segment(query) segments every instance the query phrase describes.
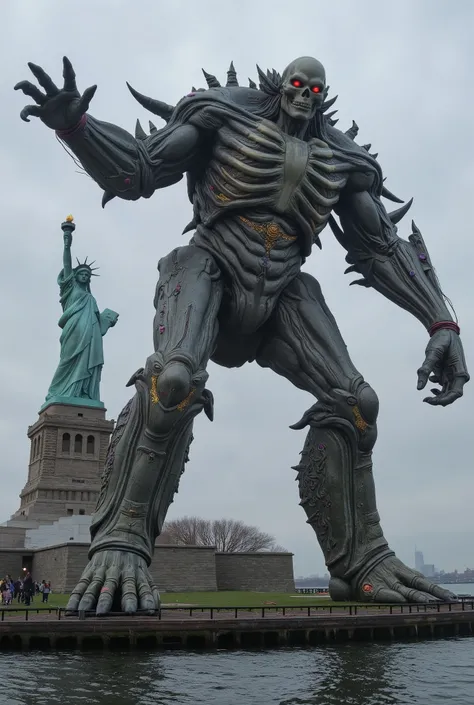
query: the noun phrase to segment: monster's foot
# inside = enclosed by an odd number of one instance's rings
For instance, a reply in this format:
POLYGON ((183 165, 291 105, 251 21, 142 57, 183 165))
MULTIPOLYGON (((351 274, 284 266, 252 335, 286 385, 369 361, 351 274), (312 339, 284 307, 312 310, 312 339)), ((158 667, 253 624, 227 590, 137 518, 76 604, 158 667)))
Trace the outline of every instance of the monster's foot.
POLYGON ((396 556, 389 555, 373 568, 362 574, 351 586, 337 578, 332 578, 330 582, 330 592, 332 599, 350 599, 367 602, 388 603, 423 603, 440 601, 449 602, 456 601, 458 597, 449 591, 431 582, 419 572, 405 566, 396 556))
POLYGON ((95 610, 97 615, 103 615, 111 611, 112 606, 117 609, 129 614, 134 613, 138 609, 146 611, 150 614, 154 614, 160 608, 160 597, 159 592, 149 572, 146 562, 142 557, 130 552, 114 550, 103 550, 96 553, 89 562, 84 571, 79 582, 71 594, 66 610, 71 611, 86 611, 95 610))

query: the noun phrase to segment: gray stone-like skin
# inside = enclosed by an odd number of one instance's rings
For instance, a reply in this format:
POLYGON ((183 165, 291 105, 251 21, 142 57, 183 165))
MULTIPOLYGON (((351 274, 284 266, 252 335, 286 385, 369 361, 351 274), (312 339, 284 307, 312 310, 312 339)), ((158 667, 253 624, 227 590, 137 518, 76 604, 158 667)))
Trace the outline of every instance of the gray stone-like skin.
POLYGON ((79 94, 70 62, 64 58, 64 88, 59 90, 39 66, 29 65, 46 94, 27 81, 15 86, 38 102, 21 111, 24 121, 35 115, 58 134, 104 191, 103 205, 113 197, 135 200, 178 181, 186 174, 194 215, 186 230, 195 230, 189 246, 178 248, 159 262, 160 275, 155 297, 154 353, 131 379, 137 393, 122 412, 111 441, 102 490, 92 528, 91 560, 68 606, 105 613, 120 596, 123 611, 155 610, 160 598, 148 571, 153 548, 187 460, 194 417, 203 409, 212 420, 213 399, 206 387, 208 359, 231 368, 252 360, 277 372, 318 400, 293 428, 310 426, 298 470, 301 503, 321 545, 331 577, 330 589, 332 598, 388 602, 448 600, 454 596, 402 564, 390 550, 382 532, 376 507, 371 455, 377 434, 378 397, 353 365, 334 318, 327 307, 318 282, 300 268, 328 222, 347 253, 348 271, 362 273, 360 284, 374 288, 418 318, 431 334, 418 376, 418 389, 424 388, 429 378, 442 386, 426 402, 445 406, 461 396, 468 375, 459 335, 448 311, 421 234, 415 226, 408 242, 399 238, 395 225, 407 211, 410 203, 388 215, 380 199, 399 200, 383 187, 382 172, 373 155, 354 142, 357 125, 342 134, 326 111, 329 106, 324 68, 315 58, 303 57, 292 62, 282 74, 259 71, 260 87, 239 88, 232 64, 224 88, 213 75, 205 74, 210 90, 194 90, 174 107, 129 90, 143 106, 168 121, 166 127, 147 136, 138 123, 135 137, 120 128, 86 115, 95 86, 79 94))

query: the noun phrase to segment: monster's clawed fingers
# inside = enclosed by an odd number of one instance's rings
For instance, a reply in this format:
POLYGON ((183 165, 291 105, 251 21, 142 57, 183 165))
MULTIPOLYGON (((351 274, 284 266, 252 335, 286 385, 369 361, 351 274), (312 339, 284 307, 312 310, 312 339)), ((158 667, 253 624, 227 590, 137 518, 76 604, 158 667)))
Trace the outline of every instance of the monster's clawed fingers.
POLYGON ((143 570, 139 570, 137 577, 137 587, 140 609, 144 610, 151 614, 154 613, 157 606, 155 601, 155 597, 153 591, 149 574, 147 575, 143 570))
POLYGON ((122 611, 128 614, 132 614, 136 612, 138 604, 134 570, 130 567, 124 574, 122 578, 121 591, 122 595, 121 602, 122 611))
POLYGON ((36 105, 27 105, 20 113, 20 117, 24 122, 29 122, 29 116, 40 117, 41 115, 41 107, 36 105))
POLYGON ((41 67, 30 62, 29 61, 28 66, 37 80, 39 84, 43 87, 47 95, 51 97, 59 93, 59 90, 50 77, 41 67))
POLYGON ((77 90, 75 78, 76 78, 76 74, 70 61, 65 55, 63 58, 63 70, 64 86, 64 90, 74 91, 77 90))
POLYGON ((81 114, 85 114, 89 108, 90 103, 97 89, 97 84, 92 86, 85 89, 79 102, 79 106, 81 114))
POLYGON ((14 90, 20 90, 26 95, 34 99, 38 105, 42 105, 46 100, 46 96, 39 89, 39 88, 29 81, 25 80, 18 83, 14 86, 14 90))

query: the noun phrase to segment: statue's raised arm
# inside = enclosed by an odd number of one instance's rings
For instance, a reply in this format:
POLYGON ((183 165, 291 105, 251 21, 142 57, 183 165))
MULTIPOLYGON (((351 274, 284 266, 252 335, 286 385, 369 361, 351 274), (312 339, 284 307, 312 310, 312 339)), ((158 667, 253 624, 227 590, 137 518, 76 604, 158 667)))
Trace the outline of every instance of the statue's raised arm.
POLYGON ((72 220, 72 216, 68 216, 63 227, 63 239, 64 243, 63 256, 63 273, 64 279, 68 279, 72 273, 72 256, 71 252, 72 238, 72 233, 75 228, 75 226, 72 220))
POLYGON ((97 120, 86 112, 97 89, 97 85, 89 86, 81 95, 77 87, 75 73, 69 58, 63 57, 63 87, 59 88, 40 66, 31 63, 27 64, 44 92, 27 80, 16 83, 15 89, 34 99, 35 103, 25 106, 19 116, 28 123, 30 116, 37 117, 47 126, 56 131, 57 135, 80 160, 85 170, 105 191, 102 205, 115 196, 128 200, 135 200, 141 197, 150 197, 156 188, 161 188, 179 181, 192 164, 200 145, 202 129, 191 121, 187 122, 179 121, 171 127, 155 133, 146 139, 137 139, 125 130, 115 125, 97 120))

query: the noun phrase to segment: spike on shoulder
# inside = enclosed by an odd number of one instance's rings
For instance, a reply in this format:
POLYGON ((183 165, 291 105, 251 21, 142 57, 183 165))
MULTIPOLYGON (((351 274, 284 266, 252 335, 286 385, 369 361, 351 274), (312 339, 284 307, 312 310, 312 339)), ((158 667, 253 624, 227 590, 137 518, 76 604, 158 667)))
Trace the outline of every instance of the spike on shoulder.
POLYGON ((235 70, 233 62, 231 62, 230 66, 227 72, 227 81, 226 85, 227 87, 232 86, 239 86, 239 84, 237 78, 237 74, 235 70))
POLYGON ((353 119, 351 127, 344 133, 351 139, 354 140, 357 135, 359 131, 359 127, 353 119))
POLYGON ((168 122, 174 110, 174 106, 170 105, 158 100, 153 99, 138 92, 127 82, 126 83, 127 87, 135 99, 146 109, 168 122))
POLYGON ((147 138, 147 134, 146 133, 143 129, 140 123, 139 119, 137 119, 135 129, 135 137, 136 139, 140 139, 142 140, 147 138))
POLYGON ((215 76, 206 72, 203 68, 202 71, 209 88, 217 88, 221 85, 215 76))

